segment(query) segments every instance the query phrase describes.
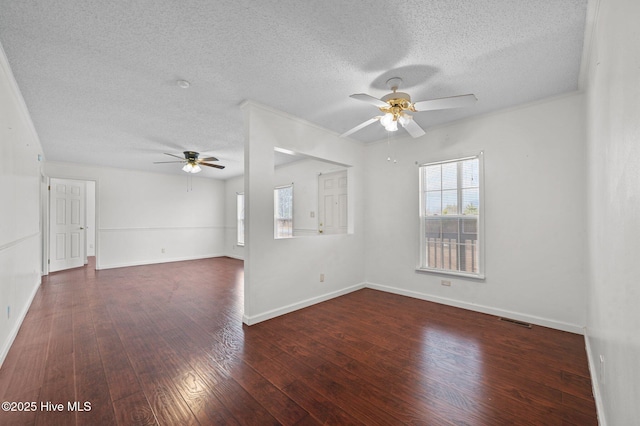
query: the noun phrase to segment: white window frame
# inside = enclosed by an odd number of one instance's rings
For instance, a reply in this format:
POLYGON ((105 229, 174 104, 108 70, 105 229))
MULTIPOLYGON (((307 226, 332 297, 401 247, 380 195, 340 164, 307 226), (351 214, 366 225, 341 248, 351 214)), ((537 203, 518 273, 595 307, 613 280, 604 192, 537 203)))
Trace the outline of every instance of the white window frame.
MULTIPOLYGON (((420 224, 419 247, 419 255, 416 270, 420 272, 426 272, 480 279, 485 279, 485 251, 484 242, 485 238, 484 227, 484 206, 485 202, 484 191, 484 154, 482 151, 476 154, 458 158, 427 162, 419 165, 418 171, 419 181, 419 216, 420 224), (479 212, 477 226, 477 241, 476 245, 478 254, 477 261, 478 268, 477 272, 469 272, 428 266, 427 258, 426 223, 426 206, 424 182, 424 172, 427 166, 440 165, 448 163, 456 163, 477 158, 478 162, 479 186, 478 184, 479 200, 479 212)), ((458 214, 445 216, 452 218, 463 218, 466 216, 458 212, 458 214)), ((461 186, 461 179, 458 179, 457 189, 459 197, 461 186)), ((463 206, 459 199, 458 204, 459 211, 463 206)))
POLYGON ((236 224, 237 230, 236 234, 237 240, 237 246, 245 246, 245 228, 244 224, 245 220, 245 213, 244 209, 245 203, 244 196, 244 192, 236 193, 236 217, 237 221, 236 224))
POLYGON ((274 189, 274 239, 284 239, 293 237, 293 227, 294 211, 293 213, 294 186, 292 182, 291 184, 279 186, 274 189), (286 233, 280 232, 279 220, 278 213, 279 208, 278 203, 278 192, 282 190, 287 188, 291 188, 291 220, 290 232, 286 233))

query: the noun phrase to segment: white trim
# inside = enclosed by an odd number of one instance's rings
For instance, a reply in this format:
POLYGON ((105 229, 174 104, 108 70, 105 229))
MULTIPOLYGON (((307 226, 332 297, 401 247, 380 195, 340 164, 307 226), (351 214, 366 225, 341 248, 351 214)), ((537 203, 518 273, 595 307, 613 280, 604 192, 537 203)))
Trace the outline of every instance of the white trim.
POLYGON ((42 151, 42 145, 32 120, 27 106, 15 77, 11 69, 9 61, 5 51, 1 43, 0 44, 0 68, 7 77, 9 89, 12 93, 15 100, 16 100, 20 118, 25 124, 32 137, 38 142, 39 153, 42 157, 42 160, 46 160, 46 157, 42 151))
MULTIPOLYGON (((242 102, 239 106, 241 110, 245 110, 248 107, 254 107, 266 111, 270 113, 307 126, 334 136, 340 137, 341 133, 336 132, 320 126, 317 124, 303 119, 297 116, 292 115, 280 110, 278 110, 254 100, 249 99, 242 102)), ((366 143, 352 138, 347 137, 341 139, 349 140, 349 142, 362 146, 366 146, 366 143)))
MULTIPOLYGON (((578 96, 583 96, 583 92, 579 90, 572 91, 535 100, 512 106, 506 107, 502 109, 494 110, 479 114, 460 118, 455 120, 430 126, 425 129, 426 134, 418 138, 413 138, 404 132, 402 136, 393 136, 390 141, 401 141, 405 140, 414 144, 424 138, 428 138, 431 132, 440 129, 444 129, 455 126, 464 125, 476 121, 482 121, 487 118, 501 115, 510 112, 542 105, 562 99, 578 96)), ((374 146, 378 144, 388 144, 388 139, 386 138, 375 141, 366 143, 366 147, 374 146)), ((349 138, 343 138, 345 139, 354 140, 349 138)))
POLYGON ((461 158, 448 159, 436 161, 432 161, 420 164, 418 164, 419 167, 435 165, 439 165, 470 160, 478 158, 484 153, 481 150, 478 154, 460 157, 461 158))
POLYGON ((22 237, 18 239, 2 245, 0 245, 0 251, 2 251, 16 246, 27 240, 40 235, 40 231, 32 234, 22 237))
POLYGON ((154 259, 131 262, 118 263, 106 265, 96 265, 96 270, 101 270, 119 268, 123 267, 138 266, 176 262, 184 261, 205 259, 223 257, 232 257, 225 254, 205 254, 207 255, 194 256, 190 256, 170 258, 154 259))
POLYGON ((422 268, 418 266, 415 269, 416 272, 421 273, 448 275, 458 276, 458 277, 474 279, 479 280, 483 280, 486 278, 484 273, 478 274, 467 273, 450 270, 446 270, 433 268, 422 268))
POLYGON ((243 322, 249 326, 283 315, 323 302, 364 288, 366 284, 362 283, 350 287, 321 295, 275 309, 256 315, 250 317, 243 314, 243 322))
POLYGON ((585 26, 583 48, 578 80, 578 87, 580 91, 585 90, 588 83, 591 59, 595 44, 595 38, 597 23, 600 7, 600 0, 588 0, 585 26))
POLYGON ((588 364, 592 385, 592 390, 595 402, 598 421, 600 426, 607 426, 603 398, 600 389, 598 369, 599 363, 596 363, 596 358, 593 357, 588 331, 586 327, 584 327, 584 334, 586 351, 588 360, 588 364))
POLYGON ((175 230, 179 231, 190 230, 199 230, 203 229, 222 230, 226 230, 228 227, 220 226, 194 226, 190 227, 135 227, 113 228, 98 228, 97 231, 100 232, 111 232, 134 231, 158 231, 175 230))
POLYGON ((465 302, 426 294, 375 283, 365 282, 339 290, 291 304, 249 317, 243 314, 243 322, 249 326, 317 304, 364 288, 368 288, 385 292, 455 307, 496 316, 514 319, 545 327, 582 335, 585 331, 584 326, 521 313, 488 306, 465 302))
MULTIPOLYGON (((226 254, 222 257, 227 257, 238 260, 244 261, 244 258, 241 256, 233 254, 226 254)), ((220 257, 219 255, 218 257, 220 257)))
POLYGON ((583 326, 575 324, 567 323, 550 319, 487 306, 440 297, 398 288, 374 283, 367 283, 365 287, 386 292, 410 297, 433 302, 465 309, 472 311, 484 313, 501 317, 505 317, 538 325, 563 331, 579 334, 583 334, 584 330, 583 326))
POLYGON ((0 367, 1 367, 8 353, 11 348, 25 318, 30 308, 34 298, 41 285, 42 280, 39 275, 37 284, 34 288, 32 292, 24 305, 22 310, 15 324, 4 343, 2 350, 0 353, 0 367))
MULTIPOLYGON (((418 214, 420 220, 418 242, 416 271, 423 273, 431 273, 452 275, 483 280, 486 278, 485 273, 485 212, 484 155, 484 151, 480 150, 472 154, 466 154, 460 157, 452 159, 439 159, 420 163, 416 162, 418 166, 418 189, 419 193, 418 214), (425 205, 424 195, 425 191, 423 187, 424 180, 423 171, 424 168, 438 165, 456 163, 459 175, 460 171, 459 164, 464 161, 472 160, 478 159, 478 168, 479 184, 478 188, 479 200, 479 210, 477 230, 478 266, 478 273, 472 273, 459 271, 430 268, 425 265, 426 261, 425 242, 425 220, 426 216, 424 211, 425 205)), ((458 213, 449 217, 464 217, 458 213)), ((460 188, 458 185, 458 197, 460 197, 460 188)), ((443 218, 446 216, 437 216, 443 218)))

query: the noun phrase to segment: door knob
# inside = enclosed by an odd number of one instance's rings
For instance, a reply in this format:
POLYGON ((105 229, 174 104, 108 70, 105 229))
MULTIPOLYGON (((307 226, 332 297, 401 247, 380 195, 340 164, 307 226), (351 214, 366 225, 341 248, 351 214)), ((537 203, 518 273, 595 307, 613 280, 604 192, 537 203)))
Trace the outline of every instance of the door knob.
POLYGON ((85 228, 84 227, 80 227, 80 230, 84 230, 85 228))

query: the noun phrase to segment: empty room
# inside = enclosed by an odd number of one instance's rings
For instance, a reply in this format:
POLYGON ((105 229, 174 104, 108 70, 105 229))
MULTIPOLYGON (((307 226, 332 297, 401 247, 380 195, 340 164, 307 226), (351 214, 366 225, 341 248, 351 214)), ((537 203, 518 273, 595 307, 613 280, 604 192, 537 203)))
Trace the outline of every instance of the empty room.
POLYGON ((635 425, 640 417, 640 261, 640 52, 640 3, 629 0, 352 2, 326 1, 205 2, 191 1, 0 1, 0 352, 0 424, 91 425, 307 425, 332 424, 397 425, 635 425))

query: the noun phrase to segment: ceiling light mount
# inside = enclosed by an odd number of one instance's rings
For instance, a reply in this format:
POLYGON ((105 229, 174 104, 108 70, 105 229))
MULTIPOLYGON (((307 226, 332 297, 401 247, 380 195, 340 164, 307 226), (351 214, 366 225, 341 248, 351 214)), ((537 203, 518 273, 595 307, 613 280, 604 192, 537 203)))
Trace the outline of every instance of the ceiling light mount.
POLYGON ((393 91, 396 92, 403 82, 402 78, 396 77, 392 77, 386 81, 386 85, 388 89, 393 91))
POLYGON ((176 84, 181 88, 183 89, 187 89, 189 88, 191 84, 189 81, 185 80, 177 80, 176 84))

